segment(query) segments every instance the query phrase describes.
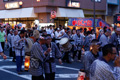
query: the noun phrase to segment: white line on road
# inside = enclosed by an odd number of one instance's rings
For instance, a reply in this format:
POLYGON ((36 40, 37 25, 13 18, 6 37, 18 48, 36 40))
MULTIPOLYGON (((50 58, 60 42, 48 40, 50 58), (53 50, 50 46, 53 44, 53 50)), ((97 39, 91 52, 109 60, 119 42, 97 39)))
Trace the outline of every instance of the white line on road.
POLYGON ((0 69, 0 70, 11 74, 25 79, 31 80, 31 75, 19 75, 16 73, 8 70, 2 69, 0 69))
POLYGON ((56 65, 56 68, 63 68, 72 70, 76 70, 76 71, 80 70, 80 69, 68 67, 56 65))

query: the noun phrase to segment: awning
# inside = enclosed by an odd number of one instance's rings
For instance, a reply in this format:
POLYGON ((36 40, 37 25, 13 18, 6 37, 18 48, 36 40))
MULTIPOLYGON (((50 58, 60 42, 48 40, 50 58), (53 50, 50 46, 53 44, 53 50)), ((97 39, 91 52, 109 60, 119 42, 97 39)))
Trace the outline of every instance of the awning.
POLYGON ((25 8, 12 10, 0 10, 0 19, 9 18, 26 18, 33 17, 37 17, 37 16, 34 12, 34 8, 32 7, 28 8, 25 8))
POLYGON ((59 8, 57 9, 57 13, 56 17, 71 17, 72 18, 73 17, 77 17, 84 18, 84 14, 82 9, 71 9, 63 8, 59 8))

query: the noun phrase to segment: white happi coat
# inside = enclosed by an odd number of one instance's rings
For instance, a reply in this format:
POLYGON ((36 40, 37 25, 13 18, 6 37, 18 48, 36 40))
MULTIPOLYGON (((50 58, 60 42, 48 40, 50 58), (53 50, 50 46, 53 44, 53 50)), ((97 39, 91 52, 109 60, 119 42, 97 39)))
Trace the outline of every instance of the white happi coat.
POLYGON ((90 71, 90 80, 120 80, 120 67, 114 67, 114 70, 112 70, 112 69, 108 64, 108 63, 99 59, 95 60, 91 66, 90 71))

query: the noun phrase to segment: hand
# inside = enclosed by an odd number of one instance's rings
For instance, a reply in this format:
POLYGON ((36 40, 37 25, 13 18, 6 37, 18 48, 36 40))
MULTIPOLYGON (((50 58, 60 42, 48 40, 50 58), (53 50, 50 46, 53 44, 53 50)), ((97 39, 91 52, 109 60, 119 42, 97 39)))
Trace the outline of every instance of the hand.
POLYGON ((114 63, 116 67, 120 67, 120 57, 117 57, 114 63))
POLYGON ((5 55, 4 54, 3 59, 7 59, 7 56, 5 55))
POLYGON ((49 53, 51 50, 51 48, 48 48, 46 52, 49 53))
POLYGON ((58 60, 60 64, 62 64, 62 60, 60 59, 58 60))

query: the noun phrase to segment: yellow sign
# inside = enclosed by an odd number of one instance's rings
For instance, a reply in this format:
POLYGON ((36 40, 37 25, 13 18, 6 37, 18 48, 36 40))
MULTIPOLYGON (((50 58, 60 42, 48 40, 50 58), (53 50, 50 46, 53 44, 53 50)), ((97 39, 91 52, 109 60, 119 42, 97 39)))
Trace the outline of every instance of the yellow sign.
POLYGON ((19 2, 13 2, 11 3, 7 3, 5 4, 5 8, 8 9, 19 8, 20 6, 19 7, 19 2))

